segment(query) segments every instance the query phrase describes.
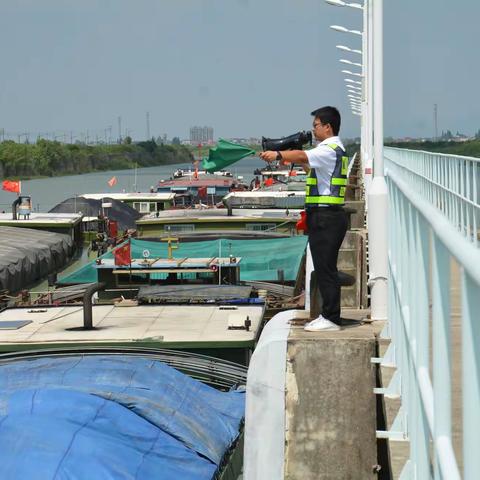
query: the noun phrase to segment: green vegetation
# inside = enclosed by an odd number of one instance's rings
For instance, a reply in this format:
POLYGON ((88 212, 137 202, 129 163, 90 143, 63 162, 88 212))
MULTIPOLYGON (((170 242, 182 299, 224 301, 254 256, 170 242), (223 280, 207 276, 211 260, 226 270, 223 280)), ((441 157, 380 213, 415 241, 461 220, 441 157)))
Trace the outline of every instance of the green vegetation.
MULTIPOLYGON (((473 157, 480 157, 480 139, 475 139, 461 142, 455 141, 418 141, 400 142, 386 141, 384 146, 388 146, 413 150, 417 150, 440 153, 473 157)), ((360 145, 357 143, 351 143, 345 145, 348 156, 352 156, 355 152, 360 150, 360 145)))
POLYGON ((461 142, 449 141, 439 141, 435 142, 431 141, 419 142, 403 142, 399 143, 391 142, 385 144, 389 146, 414 150, 421 150, 431 152, 435 152, 456 155, 475 157, 480 157, 480 139, 470 140, 461 142))
POLYGON ((83 144, 63 144, 59 142, 40 139, 34 144, 19 144, 12 141, 5 141, 0 144, 0 178, 29 178, 39 176, 55 176, 86 173, 94 171, 101 171, 133 168, 135 164, 139 167, 145 167, 181 163, 187 163, 192 161, 192 154, 186 147, 179 145, 159 145, 153 140, 134 144, 126 142, 124 144, 91 146, 83 144))

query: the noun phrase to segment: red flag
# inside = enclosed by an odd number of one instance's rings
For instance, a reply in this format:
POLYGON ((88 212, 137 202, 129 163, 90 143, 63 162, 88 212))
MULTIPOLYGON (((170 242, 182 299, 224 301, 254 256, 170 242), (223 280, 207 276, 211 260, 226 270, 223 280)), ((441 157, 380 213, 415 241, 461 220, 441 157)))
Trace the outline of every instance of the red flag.
POLYGON ((117 180, 115 176, 114 176, 109 180, 107 181, 109 182, 107 182, 110 187, 112 187, 117 184, 117 180))
POLYGON ((4 180, 2 183, 2 188, 3 190, 12 192, 16 193, 20 193, 21 189, 21 182, 19 181, 14 181, 4 180))
POLYGON ((305 235, 306 234, 308 230, 307 225, 306 213, 305 211, 301 211, 300 214, 300 219, 296 222, 296 226, 295 226, 297 231, 303 231, 305 235))
POLYGON ((113 250, 114 257, 114 261, 115 265, 119 266, 126 265, 130 265, 131 261, 131 253, 130 240, 128 243, 121 246, 113 250))
POLYGON ((205 186, 198 188, 198 197, 201 198, 207 198, 207 187, 205 186))

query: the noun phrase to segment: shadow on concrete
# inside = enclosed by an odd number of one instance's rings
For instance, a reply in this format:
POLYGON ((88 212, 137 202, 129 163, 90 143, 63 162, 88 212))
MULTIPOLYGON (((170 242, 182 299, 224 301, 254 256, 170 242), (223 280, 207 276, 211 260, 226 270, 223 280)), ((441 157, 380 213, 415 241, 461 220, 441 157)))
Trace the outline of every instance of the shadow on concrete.
POLYGON ((340 325, 342 329, 359 327, 360 326, 366 324, 362 320, 358 320, 349 318, 343 318, 343 316, 340 320, 340 325))

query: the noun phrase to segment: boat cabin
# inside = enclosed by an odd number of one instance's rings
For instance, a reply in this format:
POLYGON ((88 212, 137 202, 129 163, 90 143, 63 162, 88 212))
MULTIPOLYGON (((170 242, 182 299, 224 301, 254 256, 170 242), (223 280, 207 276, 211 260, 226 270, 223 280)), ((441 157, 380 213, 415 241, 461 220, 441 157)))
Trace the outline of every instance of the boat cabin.
POLYGON ((136 221, 138 236, 149 238, 161 237, 166 234, 173 233, 224 231, 232 231, 275 232, 296 235, 295 226, 300 217, 300 210, 286 210, 265 207, 256 209, 224 208, 170 210, 161 212, 157 215, 147 215, 136 221))
MULTIPOLYGON (((150 296, 157 292, 159 298, 164 296, 164 292, 172 293, 172 298, 191 298, 195 285, 204 285, 218 286, 227 285, 231 286, 239 284, 240 278, 239 272, 241 259, 231 256, 224 258, 215 257, 209 258, 153 258, 133 259, 129 265, 115 265, 115 259, 98 259, 95 267, 98 273, 98 281, 105 285, 105 289, 99 292, 99 299, 112 299, 121 297, 128 298, 136 297, 142 287, 152 287, 147 290, 143 289, 143 295, 148 291, 150 296), (188 292, 186 296, 178 293, 180 290, 188 292), (161 286, 169 286, 162 290, 161 286)), ((144 255, 149 255, 146 249, 144 255)), ((163 298, 166 303, 168 298, 163 298)))
POLYGON ((91 199, 100 200, 107 198, 118 200, 125 203, 136 210, 140 213, 145 214, 153 213, 169 209, 175 205, 175 194, 171 192, 139 192, 137 193, 104 193, 82 194, 82 197, 91 199))

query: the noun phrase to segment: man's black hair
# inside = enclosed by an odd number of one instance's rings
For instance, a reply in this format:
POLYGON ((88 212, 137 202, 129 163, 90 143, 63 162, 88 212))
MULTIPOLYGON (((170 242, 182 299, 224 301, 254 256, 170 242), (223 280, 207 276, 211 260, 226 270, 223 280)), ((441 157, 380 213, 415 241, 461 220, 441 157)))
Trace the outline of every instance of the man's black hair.
POLYGON ((338 135, 340 129, 341 121, 341 117, 339 112, 337 108, 329 106, 325 106, 315 110, 310 114, 320 120, 322 124, 329 124, 332 128, 334 135, 338 135))

